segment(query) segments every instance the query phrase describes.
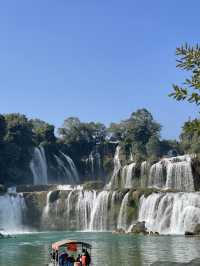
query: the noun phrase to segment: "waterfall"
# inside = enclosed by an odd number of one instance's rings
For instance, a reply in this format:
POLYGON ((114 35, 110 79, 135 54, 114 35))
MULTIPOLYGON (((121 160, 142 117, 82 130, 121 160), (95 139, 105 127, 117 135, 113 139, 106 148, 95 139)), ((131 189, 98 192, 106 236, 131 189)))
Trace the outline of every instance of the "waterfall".
POLYGON ((33 158, 30 163, 30 168, 32 172, 34 181, 34 185, 44 185, 48 184, 47 166, 46 156, 45 155, 45 151, 43 147, 41 146, 34 148, 34 151, 33 158))
POLYGON ((182 191, 194 191, 194 184, 192 172, 191 161, 192 156, 188 155, 183 155, 185 156, 180 156, 169 158, 162 159, 162 160, 152 165, 150 169, 148 184, 149 187, 165 188, 170 189, 176 189, 182 191))
POLYGON ((148 169, 149 165, 147 161, 145 161, 141 163, 141 172, 140 174, 141 178, 140 176, 141 180, 141 187, 147 187, 148 183, 148 169))
POLYGON ((50 198, 53 191, 49 191, 47 194, 46 204, 44 209, 43 212, 43 219, 48 218, 48 216, 50 208, 50 198))
POLYGON ((54 229, 61 228, 65 230, 104 231, 116 229, 120 210, 120 217, 125 217, 126 205, 123 199, 122 193, 115 191, 106 191, 106 190, 99 192, 94 190, 88 191, 74 189, 72 190, 60 191, 59 193, 55 192, 54 198, 53 196, 51 201, 50 199, 52 191, 47 194, 46 207, 45 205, 43 212, 43 227, 46 229, 54 229))
POLYGON ((149 179, 148 186, 151 187, 161 188, 165 186, 166 179, 165 176, 164 172, 163 161, 160 161, 160 162, 153 164, 150 169, 149 179))
POLYGON ((135 185, 134 182, 134 173, 133 173, 135 169, 136 163, 131 163, 131 164, 124 166, 122 170, 122 178, 121 187, 124 188, 131 188, 135 185))
POLYGON ((65 178, 66 178, 65 182, 70 184, 74 184, 74 181, 71 173, 68 169, 63 161, 63 160, 56 155, 54 155, 55 158, 58 165, 58 166, 64 174, 65 178))
POLYGON ((77 223, 77 227, 81 229, 80 230, 89 230, 90 218, 94 203, 96 199, 96 191, 80 191, 78 196, 77 209, 77 216, 78 220, 77 223))
POLYGON ((109 188, 118 186, 117 178, 120 170, 121 168, 121 164, 119 156, 121 147, 118 145, 116 148, 116 149, 113 161, 114 165, 114 170, 110 181, 107 187, 109 188))
POLYGON ((80 181, 79 177, 78 172, 75 165, 73 161, 70 157, 65 154, 61 152, 61 153, 64 157, 69 165, 70 170, 72 174, 72 176, 76 184, 80 182, 80 181))
POLYGON ((103 231, 108 230, 108 210, 109 196, 110 192, 108 191, 103 191, 99 193, 95 202, 94 207, 91 214, 91 218, 90 225, 89 227, 90 231, 103 231))
POLYGON ((194 191, 194 184, 192 172, 191 163, 189 162, 183 162, 173 163, 169 162, 167 166, 167 173, 166 188, 175 188, 182 191, 194 191))
POLYGON ((185 231, 190 231, 191 233, 194 229, 196 224, 200 223, 200 193, 185 193, 154 193, 146 198, 143 195, 140 200, 139 217, 139 221, 145 221, 147 229, 154 232, 158 232, 161 234, 184 234, 185 231))
POLYGON ((93 153, 90 153, 88 161, 90 166, 91 166, 91 171, 93 178, 94 176, 95 169, 94 166, 94 162, 95 160, 93 156, 93 153))
POLYGON ((120 209, 118 220, 117 228, 120 229, 122 229, 126 230, 128 228, 127 221, 128 223, 127 218, 127 213, 128 203, 129 197, 129 193, 126 193, 126 194, 123 199, 120 209))
POLYGON ((20 194, 12 195, 6 194, 2 196, 0 196, 0 232, 2 229, 2 233, 16 234, 17 233, 23 232, 24 228, 23 227, 23 213, 25 210, 25 204, 24 199, 20 194))

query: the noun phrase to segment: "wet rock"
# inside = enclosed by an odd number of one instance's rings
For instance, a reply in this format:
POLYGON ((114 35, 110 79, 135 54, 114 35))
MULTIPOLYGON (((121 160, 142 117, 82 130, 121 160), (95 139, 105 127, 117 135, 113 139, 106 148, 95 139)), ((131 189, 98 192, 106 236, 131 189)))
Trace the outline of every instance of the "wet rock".
POLYGON ((194 236, 194 232, 186 231, 185 234, 185 236, 194 236))
POLYGON ((200 224, 197 224, 195 227, 193 232, 189 231, 187 231, 185 232, 185 236, 196 236, 200 235, 200 224))
POLYGON ((151 231, 150 230, 149 235, 153 235, 156 236, 160 235, 159 232, 155 232, 151 231))
POLYGON ((197 224, 195 227, 194 231, 194 235, 200 235, 200 224, 197 224))
POLYGON ((1 183, 0 186, 0 193, 6 193, 6 190, 5 185, 4 187, 1 183))
POLYGON ((147 230, 145 226, 145 222, 144 221, 142 222, 137 222, 136 224, 132 225, 130 232, 134 234, 148 234, 147 230))
POLYGON ((116 234, 125 234, 127 232, 122 228, 120 228, 115 230, 111 233, 116 234))

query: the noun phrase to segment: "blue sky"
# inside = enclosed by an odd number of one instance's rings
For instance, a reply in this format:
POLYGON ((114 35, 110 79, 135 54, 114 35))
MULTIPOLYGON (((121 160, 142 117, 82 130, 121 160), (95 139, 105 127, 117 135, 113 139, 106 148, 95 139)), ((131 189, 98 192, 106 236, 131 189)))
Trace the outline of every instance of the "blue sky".
POLYGON ((65 117, 77 116, 84 121, 99 121, 108 125, 111 121, 116 122, 126 118, 136 109, 144 107, 150 110, 157 121, 163 125, 162 136, 166 138, 177 138, 179 134, 184 121, 198 114, 198 110, 195 106, 185 103, 177 103, 167 96, 171 90, 171 83, 179 83, 183 81, 184 73, 176 69, 175 54, 175 48, 184 43, 195 44, 199 41, 200 33, 200 0, 170 0, 166 1, 158 0, 100 0, 56 0, 8 0, 0 2, 0 113, 22 112, 30 118, 37 117, 60 127, 65 117))

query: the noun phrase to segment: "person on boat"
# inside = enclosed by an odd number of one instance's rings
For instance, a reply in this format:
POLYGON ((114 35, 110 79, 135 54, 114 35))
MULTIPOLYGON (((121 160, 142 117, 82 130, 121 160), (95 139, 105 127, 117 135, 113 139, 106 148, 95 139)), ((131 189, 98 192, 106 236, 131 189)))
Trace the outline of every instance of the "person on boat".
POLYGON ((87 266, 87 258, 84 252, 83 255, 81 257, 81 265, 83 266, 87 266))
POLYGON ((59 259, 59 266, 64 266, 68 264, 66 264, 68 259, 68 254, 65 252, 64 252, 60 254, 59 259))
POLYGON ((86 265, 89 266, 91 262, 91 258, 89 253, 88 252, 86 248, 85 252, 86 260, 86 265))

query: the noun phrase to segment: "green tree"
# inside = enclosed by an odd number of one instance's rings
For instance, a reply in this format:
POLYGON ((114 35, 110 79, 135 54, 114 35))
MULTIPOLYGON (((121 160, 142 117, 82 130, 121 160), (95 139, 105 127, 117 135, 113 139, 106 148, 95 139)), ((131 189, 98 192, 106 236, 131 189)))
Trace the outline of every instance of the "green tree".
MULTIPOLYGON (((200 105, 200 49, 199 45, 192 47, 186 44, 176 49, 177 63, 177 68, 184 70, 189 72, 190 76, 190 78, 186 78, 182 85, 183 86, 181 86, 174 84, 173 87, 173 92, 168 96, 172 97, 178 101, 187 101, 191 103, 195 103, 197 106, 200 105)), ((199 123, 196 123, 196 121, 192 122, 194 123, 190 123, 190 126, 187 128, 191 131, 200 131, 199 123)))
POLYGON ((35 140, 36 140, 36 144, 38 145, 42 142, 53 143, 55 142, 56 138, 54 134, 54 126, 47 123, 39 119, 31 119, 30 122, 32 126, 35 140))
POLYGON ((161 125, 159 124, 154 120, 152 115, 148 110, 144 109, 140 109, 135 112, 133 112, 131 116, 128 120, 124 121, 124 127, 126 128, 125 133, 125 139, 129 142, 140 142, 144 145, 146 145, 149 140, 152 136, 157 136, 158 138, 160 133, 161 127, 161 125))
POLYGON ((2 143, 6 133, 6 123, 5 119, 3 115, 0 115, 0 143, 2 143))
POLYGON ((34 144, 33 141, 33 135, 32 126, 26 116, 16 113, 11 114, 5 114, 6 128, 7 126, 6 134, 4 138, 5 145, 4 150, 5 162, 4 168, 6 171, 4 178, 4 182, 11 183, 25 183, 30 181, 29 179, 31 175, 30 172, 29 164, 32 157, 32 149, 34 144))
POLYGON ((150 138, 147 144, 146 145, 146 149, 148 157, 149 157, 153 156, 158 158, 161 154, 161 143, 158 137, 157 136, 154 136, 150 137, 150 138))
POLYGON ((184 152, 187 153, 200 153, 200 121, 197 119, 193 119, 195 120, 185 122, 180 137, 180 144, 183 149, 184 152))

